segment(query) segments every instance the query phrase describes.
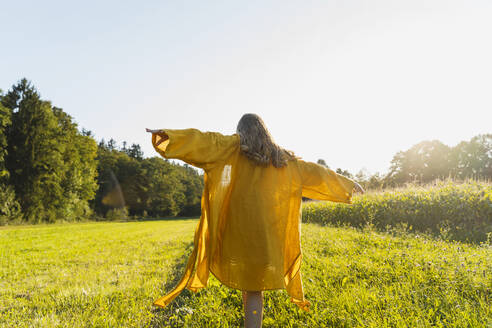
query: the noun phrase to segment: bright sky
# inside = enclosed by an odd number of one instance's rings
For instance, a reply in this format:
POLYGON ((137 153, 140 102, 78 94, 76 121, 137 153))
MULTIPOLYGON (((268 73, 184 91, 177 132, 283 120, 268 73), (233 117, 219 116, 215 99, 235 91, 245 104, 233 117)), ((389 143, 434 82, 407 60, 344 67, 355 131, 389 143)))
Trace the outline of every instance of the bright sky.
POLYGON ((146 156, 156 156, 145 128, 189 128, 232 134, 242 113, 253 112, 262 116, 277 143, 312 162, 322 157, 331 168, 341 167, 355 173, 363 168, 370 173, 387 171, 394 154, 424 140, 438 139, 450 146, 481 133, 492 133, 492 1, 373 0, 369 1, 223 1, 10 1, 2 3, 0 11, 1 44, 0 57, 0 87, 5 91, 24 76, 33 82, 43 97, 72 115, 80 126, 92 131, 98 138, 140 143, 146 156))

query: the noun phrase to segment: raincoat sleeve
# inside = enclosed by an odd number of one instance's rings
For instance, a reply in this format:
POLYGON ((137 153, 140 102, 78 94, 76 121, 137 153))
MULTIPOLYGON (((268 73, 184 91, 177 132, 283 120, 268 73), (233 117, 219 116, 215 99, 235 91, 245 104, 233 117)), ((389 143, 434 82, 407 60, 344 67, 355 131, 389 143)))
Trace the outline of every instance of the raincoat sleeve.
POLYGON ((239 147, 239 136, 236 134, 227 136, 216 132, 202 132, 196 129, 162 129, 170 138, 157 146, 157 142, 162 138, 156 134, 152 134, 152 143, 155 149, 159 154, 168 159, 172 158, 181 160, 189 164, 206 170, 212 167, 218 162, 225 159, 235 150, 239 147))
POLYGON ((338 174, 332 170, 315 163, 298 160, 302 183, 302 196, 313 199, 324 200, 336 202, 351 203, 352 193, 355 185, 354 181, 344 176, 338 174))

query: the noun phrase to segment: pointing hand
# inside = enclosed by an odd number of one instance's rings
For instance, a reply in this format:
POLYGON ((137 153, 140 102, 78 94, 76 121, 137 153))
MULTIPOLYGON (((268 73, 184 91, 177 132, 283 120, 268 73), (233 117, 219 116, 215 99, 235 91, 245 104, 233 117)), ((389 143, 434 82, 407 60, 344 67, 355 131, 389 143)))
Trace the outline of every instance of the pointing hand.
POLYGON ((169 136, 162 130, 157 129, 155 130, 150 129, 146 128, 146 132, 147 132, 158 135, 160 138, 160 140, 156 142, 156 146, 160 145, 163 142, 169 139, 169 136))

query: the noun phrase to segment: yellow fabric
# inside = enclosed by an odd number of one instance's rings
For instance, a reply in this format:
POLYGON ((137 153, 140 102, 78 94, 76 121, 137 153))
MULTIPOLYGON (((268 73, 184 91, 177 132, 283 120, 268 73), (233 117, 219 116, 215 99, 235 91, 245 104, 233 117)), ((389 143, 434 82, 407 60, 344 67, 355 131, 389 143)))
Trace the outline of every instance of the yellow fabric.
POLYGON ((300 267, 302 258, 300 243, 301 223, 301 203, 302 197, 339 202, 350 203, 354 185, 353 181, 317 164, 298 159, 291 161, 283 168, 257 166, 240 152, 238 135, 224 135, 213 132, 204 132, 194 129, 162 129, 170 138, 157 146, 161 137, 156 134, 152 134, 152 142, 156 151, 164 157, 179 159, 204 170, 204 188, 201 204, 201 217, 194 237, 194 249, 181 280, 169 294, 155 301, 155 305, 165 307, 185 288, 195 292, 206 286, 210 272, 227 287, 248 291, 286 289, 293 303, 308 312, 311 303, 304 298, 300 267))

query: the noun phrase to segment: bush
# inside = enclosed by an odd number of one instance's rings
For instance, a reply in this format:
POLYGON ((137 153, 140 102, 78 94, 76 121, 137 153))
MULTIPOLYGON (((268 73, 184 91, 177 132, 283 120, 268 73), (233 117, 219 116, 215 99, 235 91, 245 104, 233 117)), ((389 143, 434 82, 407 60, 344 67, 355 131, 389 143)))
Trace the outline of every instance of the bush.
POLYGON ((6 225, 10 223, 15 223, 23 218, 22 217, 19 203, 16 201, 15 194, 13 190, 10 186, 0 185, 0 225, 6 225))
POLYGON ((107 211, 106 215, 106 219, 111 221, 126 220, 127 220, 129 215, 127 207, 122 207, 118 208, 114 208, 107 211))
POLYGON ((361 229, 365 226, 372 225, 379 230, 388 231, 398 231, 405 230, 411 232, 428 233, 439 236, 443 239, 477 243, 487 241, 487 233, 492 232, 492 184, 480 182, 470 182, 459 184, 448 182, 432 186, 418 188, 414 187, 377 193, 370 193, 360 196, 354 196, 352 205, 323 202, 308 202, 303 205, 303 222, 310 222, 335 225, 349 225, 361 229))

